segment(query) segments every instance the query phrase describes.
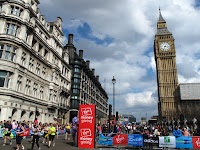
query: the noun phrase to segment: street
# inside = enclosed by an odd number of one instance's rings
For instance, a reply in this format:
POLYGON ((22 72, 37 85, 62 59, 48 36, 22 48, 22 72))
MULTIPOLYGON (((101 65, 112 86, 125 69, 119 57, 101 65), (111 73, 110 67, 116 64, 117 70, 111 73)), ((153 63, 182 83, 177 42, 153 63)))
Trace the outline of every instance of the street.
MULTIPOLYGON (((55 139, 55 143, 56 143, 55 147, 51 147, 49 148, 48 149, 47 144, 41 144, 42 140, 41 137, 39 141, 39 145, 41 149, 42 150, 59 150, 63 149, 74 150, 84 150, 81 148, 75 147, 73 146, 73 142, 72 140, 66 141, 64 139, 64 135, 60 135, 57 140, 56 136, 55 139)), ((9 142, 8 140, 6 146, 2 146, 3 142, 2 137, 0 140, 0 149, 3 150, 15 150, 16 148, 16 139, 14 139, 12 140, 12 144, 10 147, 9 142)), ((31 146, 32 146, 31 142, 31 138, 29 137, 27 138, 22 140, 22 144, 24 145, 25 149, 26 150, 31 150, 31 146)), ((36 143, 34 146, 34 150, 38 150, 36 143)))

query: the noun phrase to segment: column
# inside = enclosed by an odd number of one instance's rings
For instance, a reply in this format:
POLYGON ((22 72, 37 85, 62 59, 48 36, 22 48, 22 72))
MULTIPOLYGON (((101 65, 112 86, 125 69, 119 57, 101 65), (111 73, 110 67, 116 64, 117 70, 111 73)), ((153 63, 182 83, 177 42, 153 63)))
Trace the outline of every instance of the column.
POLYGON ((13 72, 13 74, 11 82, 9 87, 13 90, 16 90, 17 83, 18 75, 18 71, 14 71, 16 72, 13 72))
POLYGON ((4 34, 5 33, 6 23, 4 19, 2 17, 0 20, 0 26, 1 26, 0 30, 0 34, 4 34))
POLYGON ((20 30, 20 34, 18 36, 19 38, 25 41, 26 41, 26 37, 25 36, 27 31, 27 27, 25 25, 21 25, 20 30))

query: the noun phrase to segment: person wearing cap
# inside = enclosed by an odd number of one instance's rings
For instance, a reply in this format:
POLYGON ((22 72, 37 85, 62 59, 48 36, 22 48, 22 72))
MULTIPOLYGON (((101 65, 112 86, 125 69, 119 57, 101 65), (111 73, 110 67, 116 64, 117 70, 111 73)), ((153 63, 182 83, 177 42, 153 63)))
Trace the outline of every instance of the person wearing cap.
POLYGON ((70 126, 68 122, 66 126, 66 131, 65 140, 67 140, 67 136, 68 138, 69 141, 70 139, 70 137, 68 137, 69 136, 71 127, 70 126))

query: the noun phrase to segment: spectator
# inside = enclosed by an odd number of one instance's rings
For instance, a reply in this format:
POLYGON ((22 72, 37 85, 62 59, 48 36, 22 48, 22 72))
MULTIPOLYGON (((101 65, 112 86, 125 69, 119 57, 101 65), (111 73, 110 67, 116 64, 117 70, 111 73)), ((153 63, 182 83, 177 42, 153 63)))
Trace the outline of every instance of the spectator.
POLYGON ((180 129, 178 129, 177 125, 173 131, 173 135, 176 137, 178 137, 182 136, 182 133, 180 129))

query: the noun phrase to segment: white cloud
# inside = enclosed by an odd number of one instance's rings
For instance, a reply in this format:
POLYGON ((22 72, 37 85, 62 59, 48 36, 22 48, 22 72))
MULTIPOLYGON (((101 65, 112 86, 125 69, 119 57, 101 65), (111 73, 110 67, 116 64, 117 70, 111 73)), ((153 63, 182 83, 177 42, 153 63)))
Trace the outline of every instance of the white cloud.
POLYGON ((106 90, 110 98, 109 102, 112 102, 112 84, 111 80, 114 75, 117 81, 116 86, 116 94, 122 96, 117 98, 116 106, 119 110, 119 113, 132 113, 138 117, 145 107, 145 110, 149 104, 149 113, 152 115, 156 115, 157 104, 155 96, 150 96, 157 91, 156 70, 153 50, 154 38, 156 30, 158 15, 158 8, 160 4, 162 14, 167 23, 168 29, 172 32, 175 39, 177 65, 180 83, 189 82, 200 82, 200 30, 199 26, 200 22, 200 9, 194 8, 195 0, 164 0, 166 1, 152 0, 144 1, 138 0, 117 0, 108 0, 110 1, 103 0, 99 1, 89 0, 76 0, 70 1, 56 0, 42 0, 40 6, 41 10, 48 20, 56 20, 57 15, 63 19, 63 28, 68 29, 78 36, 77 28, 81 26, 86 22, 91 28, 91 35, 102 40, 107 36, 113 38, 113 42, 106 44, 96 44, 93 40, 80 37, 78 41, 74 43, 77 49, 84 49, 84 58, 91 60, 91 68, 95 68, 96 75, 100 75, 100 79, 101 83, 106 78, 106 90), (121 104, 122 99, 126 102, 121 104))

